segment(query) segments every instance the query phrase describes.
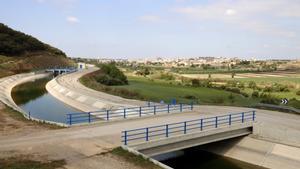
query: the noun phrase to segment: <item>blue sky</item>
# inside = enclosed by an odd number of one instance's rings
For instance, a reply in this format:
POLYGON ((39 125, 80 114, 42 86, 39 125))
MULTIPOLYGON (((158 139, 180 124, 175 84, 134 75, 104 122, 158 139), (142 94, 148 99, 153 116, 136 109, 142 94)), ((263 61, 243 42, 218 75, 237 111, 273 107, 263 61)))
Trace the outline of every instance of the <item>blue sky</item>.
POLYGON ((0 21, 17 30, 33 35, 43 41, 63 50, 71 57, 95 57, 118 58, 173 57, 217 56, 269 59, 287 58, 292 59, 300 59, 300 0, 294 0, 167 0, 40 0, 1 0, 0 13, 0 21))

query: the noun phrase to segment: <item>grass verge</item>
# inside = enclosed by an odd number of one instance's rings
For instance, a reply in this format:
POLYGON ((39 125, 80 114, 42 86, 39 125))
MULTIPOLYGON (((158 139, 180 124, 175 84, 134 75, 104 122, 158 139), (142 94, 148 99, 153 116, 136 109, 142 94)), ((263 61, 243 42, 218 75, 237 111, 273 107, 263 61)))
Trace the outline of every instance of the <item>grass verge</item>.
POLYGON ((124 159, 125 160, 130 162, 145 169, 162 169, 162 168, 156 165, 148 159, 143 158, 141 155, 136 155, 127 151, 120 147, 116 148, 111 151, 112 154, 124 159))
POLYGON ((21 157, 10 157, 12 158, 0 159, 0 168, 3 169, 48 169, 65 168, 63 167, 66 163, 65 160, 58 160, 43 162, 31 160, 25 158, 25 159, 21 157))

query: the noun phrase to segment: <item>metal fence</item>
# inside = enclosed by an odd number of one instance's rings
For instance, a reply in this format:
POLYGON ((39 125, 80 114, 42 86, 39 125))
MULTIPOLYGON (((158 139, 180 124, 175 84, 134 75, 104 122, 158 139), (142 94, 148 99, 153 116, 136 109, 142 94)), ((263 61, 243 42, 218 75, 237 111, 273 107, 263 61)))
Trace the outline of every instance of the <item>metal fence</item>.
POLYGON ((82 123, 90 123, 98 121, 109 121, 115 119, 124 119, 134 117, 140 117, 144 116, 155 115, 165 113, 173 113, 186 111, 191 110, 193 110, 193 103, 189 104, 181 104, 173 105, 169 104, 151 105, 138 107, 134 107, 118 109, 103 110, 88 112, 83 112, 71 113, 67 114, 67 118, 66 123, 69 125, 77 124, 82 123))
POLYGON ((243 123, 255 120, 255 116, 256 112, 254 111, 247 111, 249 112, 233 113, 231 114, 205 118, 193 120, 167 124, 163 125, 153 126, 144 128, 140 128, 131 130, 122 131, 122 141, 126 146, 130 143, 136 143, 163 138, 190 133, 197 132, 204 130, 222 127, 227 126, 238 123, 243 123))

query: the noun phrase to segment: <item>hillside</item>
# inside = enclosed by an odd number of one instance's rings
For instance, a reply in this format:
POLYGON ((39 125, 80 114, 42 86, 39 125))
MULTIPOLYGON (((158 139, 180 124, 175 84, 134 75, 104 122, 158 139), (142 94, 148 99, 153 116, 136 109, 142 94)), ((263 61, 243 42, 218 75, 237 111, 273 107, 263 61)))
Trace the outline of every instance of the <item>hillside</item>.
POLYGON ((16 31, 1 23, 0 24, 0 77, 6 76, 18 73, 26 72, 43 69, 51 67, 70 66, 72 65, 72 61, 66 57, 65 53, 62 51, 47 44, 46 44, 31 36, 18 31, 16 31))

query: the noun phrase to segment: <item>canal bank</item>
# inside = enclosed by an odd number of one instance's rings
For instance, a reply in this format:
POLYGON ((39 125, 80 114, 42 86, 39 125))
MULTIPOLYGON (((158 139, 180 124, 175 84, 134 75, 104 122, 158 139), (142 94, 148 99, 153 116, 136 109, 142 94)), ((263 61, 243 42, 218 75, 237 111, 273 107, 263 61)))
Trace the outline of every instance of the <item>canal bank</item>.
POLYGON ((41 122, 45 122, 51 124, 59 125, 61 126, 65 126, 65 124, 57 122, 51 121, 46 120, 33 117, 29 117, 28 113, 17 105, 14 101, 12 97, 11 93, 14 87, 27 82, 33 81, 37 79, 40 79, 48 77, 51 74, 47 73, 37 73, 31 72, 33 73, 24 73, 10 76, 6 77, 0 79, 0 101, 2 102, 9 107, 21 113, 25 118, 36 121, 41 122))
POLYGON ((27 113, 29 117, 40 119, 47 121, 51 121, 61 123, 67 123, 67 114, 73 112, 78 111, 66 105, 58 100, 46 91, 45 85, 52 79, 53 79, 53 75, 51 75, 46 77, 38 79, 28 82, 20 84, 14 87, 12 91, 12 95, 13 99, 17 105, 27 113))

